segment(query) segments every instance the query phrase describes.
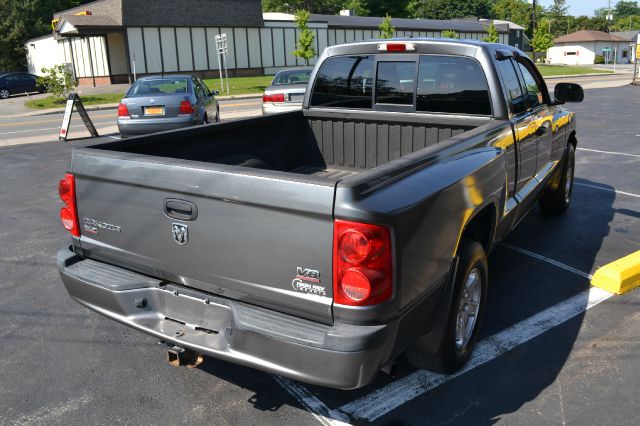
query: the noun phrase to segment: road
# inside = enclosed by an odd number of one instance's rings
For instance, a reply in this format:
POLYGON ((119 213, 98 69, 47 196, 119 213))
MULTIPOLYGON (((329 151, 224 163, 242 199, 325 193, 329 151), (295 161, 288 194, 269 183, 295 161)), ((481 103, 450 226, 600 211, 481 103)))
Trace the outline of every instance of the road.
POLYGON ((67 144, 40 143, 0 147, 0 173, 2 177, 0 240, 0 424, 95 425, 109 424, 272 425, 338 425, 342 422, 385 425, 452 424, 597 424, 638 425, 640 421, 638 389, 640 385, 640 290, 610 298, 590 289, 588 276, 601 266, 640 248, 640 130, 629 114, 639 109, 640 88, 587 89, 584 103, 570 106, 577 112, 579 148, 576 154, 576 184, 571 207, 564 217, 544 216, 536 206, 503 245, 498 246, 490 257, 491 285, 478 355, 459 375, 445 377, 413 369, 402 356, 394 379, 382 374, 370 385, 357 391, 339 391, 294 383, 251 369, 213 359, 194 369, 176 369, 165 362, 166 349, 150 337, 126 328, 80 306, 69 298, 58 278, 54 253, 70 239, 58 221, 57 182, 68 167, 71 149, 96 141, 73 141, 67 144))
MULTIPOLYGON (((28 143, 57 141, 63 114, 57 114, 20 118, 0 118, 0 146, 5 146, 28 143)), ((251 99, 220 101, 222 121, 252 116, 261 115, 261 99, 251 99)), ((88 113, 100 135, 109 135, 117 137, 116 110, 105 110, 103 111, 93 111, 88 113)), ((69 131, 69 139, 85 138, 90 136, 78 114, 74 113, 69 131)))

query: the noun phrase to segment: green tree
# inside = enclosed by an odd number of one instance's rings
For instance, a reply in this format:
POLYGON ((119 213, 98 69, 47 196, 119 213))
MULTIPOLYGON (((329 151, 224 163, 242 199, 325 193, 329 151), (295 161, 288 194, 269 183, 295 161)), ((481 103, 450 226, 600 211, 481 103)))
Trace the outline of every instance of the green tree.
POLYGON ((566 0, 554 0, 553 4, 550 6, 545 15, 547 22, 548 29, 549 29, 551 34, 556 37, 565 33, 568 13, 568 7, 566 4, 566 0))
MULTIPOLYGON (((527 28, 530 24, 532 11, 531 10, 531 5, 525 0, 497 0, 493 5, 491 11, 494 19, 506 20, 527 28)), ((539 5, 540 13, 543 8, 539 5)))
POLYGON ((392 18, 391 16, 387 14, 379 25, 380 35, 381 38, 392 38, 394 37, 395 29, 392 25, 392 18))
POLYGON ((497 43, 499 40, 499 35, 497 29, 492 21, 489 26, 485 26, 485 28, 488 34, 487 37, 483 37, 483 41, 490 43, 497 43))
POLYGON ((298 10, 307 10, 311 13, 324 14, 336 14, 343 7, 346 2, 345 0, 262 0, 262 7, 264 12, 274 12, 293 13, 298 10))
POLYGON ((541 19, 538 24, 536 29, 534 31, 534 35, 531 41, 531 45, 535 53, 536 52, 545 52, 554 45, 553 36, 549 33, 548 29, 549 23, 545 19, 541 19))
POLYGON ((621 18, 617 19, 611 27, 612 31, 623 31, 640 30, 640 14, 636 15, 631 15, 621 18))
POLYGON ((313 47, 314 39, 314 35, 307 25, 310 14, 308 10, 299 10, 295 15, 296 25, 299 31, 297 49, 293 53, 294 56, 305 60, 307 66, 309 63, 309 59, 313 58, 316 53, 313 47))
POLYGON ((630 16, 636 15, 640 15, 640 7, 637 1, 618 1, 615 6, 613 11, 614 19, 628 18, 630 16))
POLYGON ((568 21, 569 33, 582 30, 586 30, 607 31, 608 27, 608 23, 604 17, 596 16, 592 17, 582 16, 576 17, 568 17, 568 21))
POLYGON ((344 5, 344 9, 355 10, 357 16, 368 16, 370 12, 367 8, 367 4, 366 0, 350 0, 344 5))
POLYGON ((27 40, 44 35, 51 32, 51 20, 54 13, 61 10, 74 7, 88 1, 70 0, 0 0, 0 69, 18 69, 26 66, 26 51, 24 46, 27 40))
POLYGON ((458 0, 454 1, 448 0, 411 0, 407 6, 411 18, 448 20, 473 16, 474 17, 489 18, 491 14, 490 0, 458 0))
POLYGON ((409 0, 367 0, 367 7, 370 11, 370 16, 384 16, 389 15, 400 18, 404 18, 409 17, 407 7, 409 0))
POLYGON ((452 30, 443 30, 441 33, 441 37, 443 38, 458 39, 460 38, 458 33, 456 31, 452 30))
POLYGON ((67 97, 70 92, 74 90, 75 86, 72 74, 66 70, 65 65, 56 65, 51 68, 42 68, 41 71, 44 75, 37 78, 37 84, 46 88, 48 93, 53 97, 61 99, 67 97))

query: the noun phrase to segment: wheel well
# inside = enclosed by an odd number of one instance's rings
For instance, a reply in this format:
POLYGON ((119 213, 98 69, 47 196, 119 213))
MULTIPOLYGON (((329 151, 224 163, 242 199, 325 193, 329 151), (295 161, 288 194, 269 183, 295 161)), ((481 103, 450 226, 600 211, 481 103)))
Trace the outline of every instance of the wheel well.
POLYGON ((576 132, 574 131, 569 135, 568 140, 568 144, 571 144, 573 147, 575 151, 577 144, 576 132))
POLYGON ((492 246, 495 223, 496 211, 494 204, 490 204, 475 214, 471 220, 467 224, 461 236, 462 239, 470 239, 476 241, 482 245, 486 253, 488 253, 492 246))

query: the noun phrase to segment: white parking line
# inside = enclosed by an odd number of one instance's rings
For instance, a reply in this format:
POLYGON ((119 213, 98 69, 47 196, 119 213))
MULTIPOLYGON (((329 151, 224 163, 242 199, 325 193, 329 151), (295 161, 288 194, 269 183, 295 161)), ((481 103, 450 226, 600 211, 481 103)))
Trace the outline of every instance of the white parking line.
POLYGON ((599 186, 597 185, 587 184, 579 182, 574 182, 574 185, 576 185, 608 192, 612 192, 623 195, 640 198, 640 195, 622 191, 617 190, 610 188, 599 186))
POLYGON ((348 417, 342 413, 336 410, 331 410, 320 400, 303 386, 296 382, 276 375, 272 375, 275 381, 277 382, 295 398, 322 424, 326 426, 344 426, 350 424, 348 417))
POLYGON ((512 326, 480 342, 476 348, 472 357, 462 370, 452 375, 447 376, 423 370, 419 370, 380 389, 340 407, 341 411, 351 414, 354 418, 373 421, 395 409, 407 402, 517 347, 608 299, 612 294, 598 288, 593 287, 512 326))
POLYGON ((586 278, 590 280, 592 277, 592 275, 584 272, 562 263, 538 254, 516 246, 510 244, 505 242, 499 244, 504 247, 538 259, 546 262, 558 267, 586 278))
POLYGON ((640 155, 636 154, 632 154, 615 152, 598 150, 593 149, 581 148, 577 148, 577 150, 588 151, 592 152, 608 154, 615 155, 629 156, 633 157, 640 158, 640 155))
MULTIPOLYGON (((16 134, 29 133, 46 131, 51 130, 60 130, 60 127, 53 127, 51 128, 42 128, 27 130, 16 131, 0 133, 0 136, 7 135, 16 134)), ((110 120, 109 122, 92 123, 97 127, 114 124, 110 120)), ((81 125, 71 125, 68 127, 72 128, 83 127, 87 127, 83 124, 81 125)))

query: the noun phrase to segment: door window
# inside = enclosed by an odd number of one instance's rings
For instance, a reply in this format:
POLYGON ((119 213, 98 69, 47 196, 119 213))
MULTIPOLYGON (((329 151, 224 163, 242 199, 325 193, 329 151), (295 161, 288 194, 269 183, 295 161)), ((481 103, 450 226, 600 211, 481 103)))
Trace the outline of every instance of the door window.
POLYGON ((516 115, 520 114, 526 111, 527 107, 522 89, 522 85, 514 67, 514 62, 510 59, 506 59, 497 62, 497 66, 500 73, 507 92, 507 99, 511 112, 516 115))
POLYGON ((338 107, 345 108, 368 109, 372 108, 372 92, 374 72, 374 61, 372 56, 337 56, 325 61, 318 72, 311 99, 311 106, 338 107))
POLYGON ((527 99, 529 108, 534 108, 544 103, 544 97, 542 89, 539 86, 535 78, 532 74, 522 62, 516 62, 519 68, 524 80, 524 90, 526 99, 527 99))

